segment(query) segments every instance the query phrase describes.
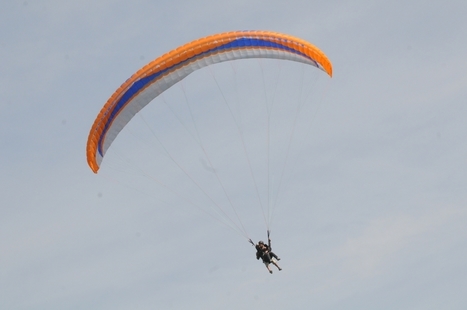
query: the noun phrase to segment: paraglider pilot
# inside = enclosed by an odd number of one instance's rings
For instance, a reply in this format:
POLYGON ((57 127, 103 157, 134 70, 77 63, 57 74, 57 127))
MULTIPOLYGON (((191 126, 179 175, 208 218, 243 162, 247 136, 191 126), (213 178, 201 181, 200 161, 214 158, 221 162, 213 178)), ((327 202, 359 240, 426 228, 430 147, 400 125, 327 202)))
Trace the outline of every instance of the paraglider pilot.
POLYGON ((273 264, 277 267, 279 271, 282 270, 278 264, 277 261, 281 260, 280 259, 276 254, 272 252, 271 244, 271 240, 269 238, 267 246, 263 241, 259 241, 255 246, 256 250, 257 250, 256 255, 257 261, 261 258, 266 267, 271 274, 273 273, 269 265, 272 263, 273 264))

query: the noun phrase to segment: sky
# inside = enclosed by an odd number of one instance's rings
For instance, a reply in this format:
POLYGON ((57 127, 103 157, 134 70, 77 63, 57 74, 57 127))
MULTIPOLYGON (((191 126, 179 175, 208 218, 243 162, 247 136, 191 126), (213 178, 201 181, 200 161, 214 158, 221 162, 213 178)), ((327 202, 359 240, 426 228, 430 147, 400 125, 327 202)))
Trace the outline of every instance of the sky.
MULTIPOLYGON (((276 1, 195 1, 103 0, 99 1, 9 0, 0 5, 0 309, 409 309, 467 309, 467 122, 467 39, 467 2, 462 0, 432 1, 276 1), (313 92, 321 93, 310 113, 310 126, 303 126, 289 176, 271 225, 272 248, 281 258, 282 271, 270 274, 256 258, 254 248, 226 221, 215 220, 190 188, 179 190, 196 201, 195 206, 144 179, 144 175, 123 177, 114 166, 122 149, 121 167, 159 162, 137 145, 131 131, 123 133, 101 174, 93 174, 86 163, 85 148, 88 134, 95 117, 110 95, 130 76, 149 61, 189 41, 212 34, 234 30, 271 30, 303 38, 322 49, 333 63, 333 79, 321 74, 313 92)), ((255 194, 251 184, 230 159, 242 147, 208 142, 229 128, 222 114, 214 108, 204 115, 212 121, 204 127, 206 146, 225 160, 211 167, 199 157, 195 157, 175 135, 175 129, 162 135, 194 175, 219 173, 237 201, 250 201, 255 194)), ((212 79, 209 70, 186 80, 178 90, 182 96, 188 94, 195 113, 210 106, 203 86, 229 74, 218 68, 212 79)), ((266 239, 266 229, 259 210, 245 205, 238 208, 251 239, 266 239)), ((160 165, 157 176, 173 184, 181 184, 178 171, 166 169, 160 165)), ((245 126, 245 141, 256 146, 255 129, 245 126)), ((164 119, 150 111, 138 120, 140 124, 164 119)), ((260 172, 265 161, 252 157, 260 172)), ((220 191, 213 187, 213 197, 220 191)))

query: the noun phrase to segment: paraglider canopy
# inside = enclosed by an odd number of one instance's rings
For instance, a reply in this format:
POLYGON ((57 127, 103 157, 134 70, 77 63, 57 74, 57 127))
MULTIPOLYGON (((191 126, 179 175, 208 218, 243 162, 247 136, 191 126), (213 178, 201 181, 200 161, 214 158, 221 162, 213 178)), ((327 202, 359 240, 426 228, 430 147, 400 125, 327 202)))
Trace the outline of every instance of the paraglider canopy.
POLYGON ((87 145, 87 161, 93 172, 97 173, 107 150, 119 133, 132 118, 143 108, 156 97, 194 71, 206 66, 225 61, 248 58, 271 58, 288 60, 312 65, 324 71, 332 77, 332 66, 325 54, 313 45, 301 39, 288 35, 266 31, 236 31, 218 34, 199 39, 181 46, 157 58, 139 70, 117 89, 103 107, 94 122, 89 135, 87 145))

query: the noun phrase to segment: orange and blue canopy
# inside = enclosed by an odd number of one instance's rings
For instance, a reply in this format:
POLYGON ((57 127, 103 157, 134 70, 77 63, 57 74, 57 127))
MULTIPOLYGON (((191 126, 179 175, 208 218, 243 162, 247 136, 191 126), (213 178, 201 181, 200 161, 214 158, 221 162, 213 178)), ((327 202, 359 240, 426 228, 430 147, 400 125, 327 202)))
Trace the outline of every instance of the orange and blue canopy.
POLYGON ((266 31, 237 31, 218 34, 199 39, 181 46, 157 58, 139 70, 117 89, 104 105, 93 124, 87 141, 87 163, 96 174, 106 152, 119 133, 135 115, 157 96, 198 69, 217 63, 233 60, 251 58, 267 58, 280 59, 304 63, 319 68, 332 77, 332 66, 325 54, 313 45, 301 39, 288 35, 266 31))

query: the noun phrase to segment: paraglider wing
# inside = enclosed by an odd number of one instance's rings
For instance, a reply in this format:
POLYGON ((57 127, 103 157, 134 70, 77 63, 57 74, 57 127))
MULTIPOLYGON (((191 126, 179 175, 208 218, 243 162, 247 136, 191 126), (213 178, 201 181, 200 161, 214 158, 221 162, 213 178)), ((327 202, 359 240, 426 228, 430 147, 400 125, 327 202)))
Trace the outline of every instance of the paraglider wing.
POLYGON ((268 58, 281 59, 299 62, 314 66, 324 71, 332 77, 332 66, 326 55, 317 48, 304 40, 287 35, 265 31, 235 31, 209 36, 184 45, 161 56, 148 64, 138 71, 116 90, 103 107, 94 122, 89 135, 87 145, 87 161, 93 172, 97 172, 106 152, 119 133, 136 114, 157 96, 198 69, 213 64, 232 60, 248 58, 268 58))

